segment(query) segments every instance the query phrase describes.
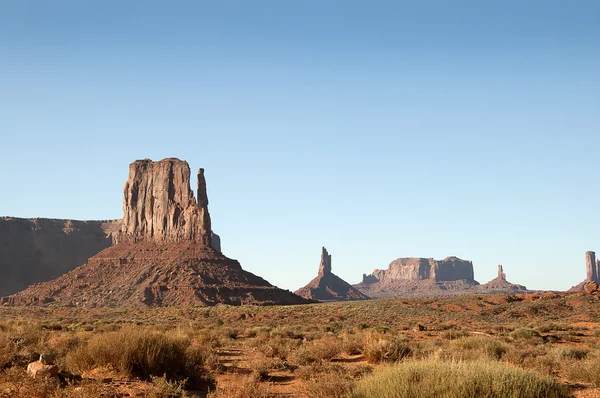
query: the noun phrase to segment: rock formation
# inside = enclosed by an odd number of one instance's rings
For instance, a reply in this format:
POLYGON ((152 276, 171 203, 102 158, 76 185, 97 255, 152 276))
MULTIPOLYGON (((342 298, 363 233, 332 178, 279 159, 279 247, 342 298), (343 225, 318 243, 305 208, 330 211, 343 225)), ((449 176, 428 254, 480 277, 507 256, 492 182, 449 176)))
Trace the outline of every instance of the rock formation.
POLYGON ((503 269, 502 265, 498 265, 498 272, 497 279, 503 280, 506 281, 506 275, 503 271, 503 269))
POLYGON ((580 283, 572 287, 569 291, 572 292, 593 290, 593 284, 590 284, 586 289, 586 284, 593 282, 597 285, 600 284, 600 259, 596 259, 595 251, 587 251, 585 254, 586 279, 580 283))
POLYGON ((331 272, 331 256, 323 246, 321 256, 321 260, 317 277, 312 280, 305 286, 297 290, 295 294, 311 300, 326 301, 357 300, 364 300, 370 298, 331 272))
POLYGON ((596 261, 595 252, 591 251, 587 251, 585 254, 586 262, 586 280, 598 282, 598 278, 600 275, 598 268, 598 262, 596 261))
POLYGON ((354 286, 364 293, 372 297, 389 297, 400 296, 409 297, 451 295, 453 290, 464 290, 479 284, 474 278, 473 265, 471 261, 462 260, 456 257, 448 257, 442 260, 435 260, 431 258, 400 258, 390 263, 387 270, 375 269, 371 275, 363 275, 362 282, 354 286))
POLYGON ((194 241, 207 246, 211 246, 211 222, 208 210, 208 202, 204 170, 200 169, 198 173, 198 203, 190 187, 190 169, 188 164, 177 159, 167 159, 157 162, 146 159, 133 162, 129 167, 129 176, 124 189, 124 197, 122 230, 117 239, 117 243, 121 241, 127 240, 133 243, 141 241, 167 242, 194 241))
POLYGON ((53 303, 57 305, 90 307, 103 306, 165 306, 231 304, 298 304, 310 302, 290 292, 276 288, 263 279, 243 270, 238 262, 226 257, 213 247, 217 244, 212 234, 203 168, 198 173, 198 202, 190 188, 190 170, 187 162, 172 158, 156 162, 146 159, 130 164, 128 179, 124 189, 124 217, 121 229, 115 239, 116 244, 91 257, 86 264, 50 282, 36 284, 17 294, 2 298, 1 303, 12 305, 23 305, 53 303))
POLYGON ((91 257, 112 244, 112 236, 119 230, 121 225, 120 221, 86 221, 51 219, 38 218, 28 219, 9 217, 0 217, 0 272, 2 276, 0 280, 0 296, 12 294, 24 289, 32 283, 47 281, 58 277, 85 263, 91 257))
POLYGON ((498 265, 498 273, 497 277, 486 283, 476 287, 476 290, 482 291, 486 291, 489 293, 513 293, 517 292, 520 293, 524 293, 529 292, 525 286, 517 284, 513 284, 507 281, 502 265, 498 265))

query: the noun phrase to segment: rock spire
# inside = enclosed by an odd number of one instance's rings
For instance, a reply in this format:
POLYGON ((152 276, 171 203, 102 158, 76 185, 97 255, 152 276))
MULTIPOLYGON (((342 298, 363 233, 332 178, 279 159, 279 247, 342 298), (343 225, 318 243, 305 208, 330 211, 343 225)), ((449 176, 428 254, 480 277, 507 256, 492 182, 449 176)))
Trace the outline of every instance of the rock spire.
POLYGON ((321 260, 319 268, 319 273, 317 274, 321 276, 331 274, 331 255, 329 255, 325 247, 322 247, 321 260))
POLYGON ((503 267, 502 265, 498 265, 498 274, 497 278, 502 280, 506 281, 506 275, 503 271, 503 267))
POLYGON ((586 265, 586 279, 592 281, 599 282, 598 276, 599 277, 598 263, 596 260, 595 251, 588 251, 585 253, 586 265))

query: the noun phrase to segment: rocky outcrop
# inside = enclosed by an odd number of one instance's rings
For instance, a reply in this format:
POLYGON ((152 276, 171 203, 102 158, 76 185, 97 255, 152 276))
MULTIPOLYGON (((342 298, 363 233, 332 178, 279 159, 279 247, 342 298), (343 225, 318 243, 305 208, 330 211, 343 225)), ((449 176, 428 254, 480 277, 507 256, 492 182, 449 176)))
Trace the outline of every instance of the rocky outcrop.
POLYGON ((586 262, 586 280, 598 282, 598 278, 600 274, 598 267, 598 263, 596 259, 595 252, 591 251, 587 251, 585 254, 586 262))
POLYGON ((498 273, 497 277, 486 283, 476 287, 476 290, 482 291, 486 291, 489 293, 495 293, 499 294, 504 293, 527 293, 528 291, 525 286, 508 282, 506 278, 506 274, 504 273, 502 265, 498 265, 498 273))
POLYGON ((208 200, 203 168, 198 171, 198 202, 194 199, 194 194, 190 187, 190 168, 187 162, 178 159, 170 158, 156 162, 146 159, 133 162, 129 167, 129 176, 124 189, 124 202, 123 206, 124 214, 121 233, 118 237, 117 242, 126 240, 131 242, 148 241, 163 242, 194 241, 207 246, 211 246, 211 222, 208 210, 208 200))
POLYGON ((399 296, 412 297, 448 295, 448 292, 467 289, 478 284, 475 280, 472 262, 453 257, 448 257, 442 260, 435 260, 431 258, 400 258, 390 263, 387 270, 376 269, 369 275, 363 274, 362 282, 354 286, 371 297, 390 297, 399 296))
POLYGON ((295 294, 311 300, 326 301, 359 300, 365 300, 370 298, 331 272, 331 256, 323 246, 321 254, 321 260, 317 277, 312 280, 305 286, 297 290, 295 294))
POLYGON ((574 292, 587 290, 586 286, 589 282, 593 282, 600 285, 600 260, 596 259, 595 252, 593 251, 587 251, 585 254, 586 279, 577 285, 572 287, 569 291, 574 292))
POLYGON ((17 294, 2 298, 0 302, 7 305, 23 305, 46 304, 87 307, 110 306, 166 306, 232 304, 302 304, 310 301, 271 285, 266 280, 243 270, 238 262, 223 256, 212 234, 203 168, 198 173, 198 202, 189 186, 190 170, 187 162, 176 159, 167 159, 156 162, 147 159, 131 163, 129 177, 124 189, 124 220, 115 244, 90 258, 86 264, 50 282, 36 284, 17 294))
POLYGON ((112 237, 121 227, 120 221, 85 221, 37 218, 28 219, 9 217, 0 217, 0 290, 0 296, 12 294, 24 289, 31 284, 51 280, 83 264, 91 257, 112 244, 112 237))

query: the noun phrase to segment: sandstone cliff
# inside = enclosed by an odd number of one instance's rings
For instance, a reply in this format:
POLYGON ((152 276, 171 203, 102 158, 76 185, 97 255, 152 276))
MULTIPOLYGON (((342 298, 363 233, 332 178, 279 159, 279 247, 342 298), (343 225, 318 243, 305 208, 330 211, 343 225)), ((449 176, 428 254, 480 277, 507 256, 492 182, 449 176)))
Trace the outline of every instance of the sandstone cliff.
POLYGON ((371 275, 364 274, 362 282, 354 286, 371 297, 416 296, 432 296, 449 295, 453 291, 468 289, 479 284, 475 281, 472 262, 453 257, 448 257, 442 260, 435 260, 431 258, 400 258, 390 263, 387 270, 376 269, 371 275))
POLYGON ((120 229, 120 221, 85 221, 50 219, 36 218, 28 219, 9 217, 0 217, 0 272, 2 276, 0 280, 0 296, 12 294, 21 290, 33 283, 51 280, 83 264, 91 257, 112 244, 112 235, 120 229))
POLYGON ((198 173, 198 202, 190 188, 190 170, 187 162, 172 158, 156 162, 147 159, 131 163, 124 191, 124 217, 120 231, 116 236, 116 244, 91 257, 86 264, 50 282, 36 284, 17 294, 2 298, 1 302, 8 305, 53 304, 70 306, 162 306, 232 304, 297 304, 311 302, 290 292, 276 288, 263 279, 243 270, 238 262, 220 254, 219 241, 212 233, 203 168, 198 173))
POLYGON ((370 298, 331 272, 331 256, 323 246, 321 256, 321 260, 317 277, 312 280, 305 286, 297 290, 295 294, 311 300, 326 301, 359 300, 365 300, 370 298))

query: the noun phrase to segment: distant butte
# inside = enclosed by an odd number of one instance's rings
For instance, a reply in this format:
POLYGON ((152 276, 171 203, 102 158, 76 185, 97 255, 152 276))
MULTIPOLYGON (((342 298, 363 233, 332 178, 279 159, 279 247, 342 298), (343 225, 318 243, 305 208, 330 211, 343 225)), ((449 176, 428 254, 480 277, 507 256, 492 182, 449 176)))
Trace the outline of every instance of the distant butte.
POLYGON ((17 294, 2 298, 0 302, 6 305, 25 305, 46 304, 87 307, 110 306, 171 306, 229 304, 238 305, 298 304, 311 302, 290 292, 271 285, 265 280, 242 269, 238 262, 224 256, 220 251, 220 241, 212 232, 203 168, 198 171, 197 202, 190 186, 190 169, 188 163, 174 157, 156 162, 146 159, 133 162, 129 168, 129 177, 124 188, 124 216, 120 231, 113 234, 116 243, 89 259, 86 264, 52 281, 36 284, 17 294))
POLYGON ((431 258, 399 258, 390 263, 387 270, 376 269, 369 275, 363 274, 363 281, 353 286, 371 297, 428 297, 453 295, 458 292, 462 292, 480 284, 474 279, 473 262, 453 257, 448 257, 442 260, 435 260, 431 258))
POLYGON ((305 286, 297 290, 295 293, 307 299, 322 301, 362 300, 366 300, 370 298, 340 278, 332 273, 331 257, 324 246, 322 249, 318 275, 305 286))

